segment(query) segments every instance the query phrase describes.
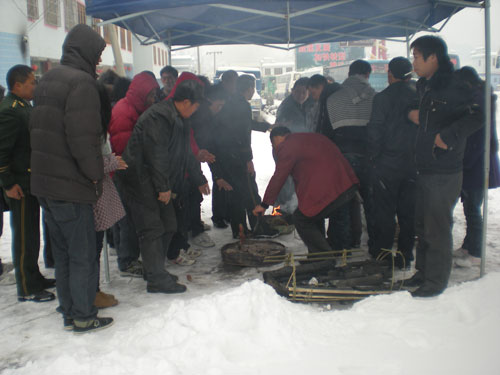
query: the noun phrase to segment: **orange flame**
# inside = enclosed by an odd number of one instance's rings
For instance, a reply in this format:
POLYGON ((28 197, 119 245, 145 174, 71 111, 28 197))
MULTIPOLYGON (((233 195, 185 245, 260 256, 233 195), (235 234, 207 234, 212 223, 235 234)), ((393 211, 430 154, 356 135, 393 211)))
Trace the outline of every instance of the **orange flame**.
POLYGON ((279 212, 280 206, 275 206, 277 207, 273 207, 273 211, 271 215, 274 216, 281 216, 283 215, 279 212))

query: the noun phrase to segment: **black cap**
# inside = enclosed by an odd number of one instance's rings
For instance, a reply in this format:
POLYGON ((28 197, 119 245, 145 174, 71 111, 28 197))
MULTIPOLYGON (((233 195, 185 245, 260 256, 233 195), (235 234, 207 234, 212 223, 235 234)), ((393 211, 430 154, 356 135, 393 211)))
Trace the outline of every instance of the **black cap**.
POLYGON ((393 74, 394 78, 403 80, 408 79, 411 75, 413 68, 411 62, 407 58, 401 57, 397 57, 392 59, 389 63, 388 69, 393 74))

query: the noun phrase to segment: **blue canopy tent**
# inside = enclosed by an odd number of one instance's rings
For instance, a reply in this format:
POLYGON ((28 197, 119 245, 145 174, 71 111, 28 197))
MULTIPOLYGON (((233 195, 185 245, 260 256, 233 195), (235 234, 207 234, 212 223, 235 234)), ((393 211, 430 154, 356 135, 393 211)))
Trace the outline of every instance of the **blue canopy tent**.
POLYGON ((432 26, 443 20, 447 19, 467 5, 477 5, 477 0, 458 1, 446 0, 381 0, 289 1, 276 0, 256 1, 221 1, 216 3, 204 0, 87 0, 87 13, 108 23, 112 22, 122 27, 131 30, 141 43, 146 45, 164 41, 169 46, 195 46, 215 44, 230 44, 285 45, 277 48, 293 48, 310 43, 343 41, 375 38, 382 39, 390 39, 396 37, 409 37, 418 31, 439 32, 432 26))
MULTIPOLYGON (((490 0, 337 0, 327 1, 305 0, 254 0, 221 0, 215 3, 208 0, 87 0, 87 14, 105 21, 100 24, 113 23, 130 30, 143 46, 160 42, 167 44, 170 53, 173 45, 180 49, 204 45, 227 44, 252 44, 284 49, 296 48, 311 43, 344 41, 377 38, 382 39, 409 42, 416 32, 439 32, 454 14, 466 7, 484 8, 485 12, 485 61, 491 61, 490 33, 490 0), (434 25, 444 21, 439 28, 434 25)), ((489 170, 491 107, 491 86, 486 84, 485 193, 481 276, 485 269, 485 252, 488 202, 487 193, 489 170)), ((491 65, 486 63, 486 82, 490 82, 491 65)))

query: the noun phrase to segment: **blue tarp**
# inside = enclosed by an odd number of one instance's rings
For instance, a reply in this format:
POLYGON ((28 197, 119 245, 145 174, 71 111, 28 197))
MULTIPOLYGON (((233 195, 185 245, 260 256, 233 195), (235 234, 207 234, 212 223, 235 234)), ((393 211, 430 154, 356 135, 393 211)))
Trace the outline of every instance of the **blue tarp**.
POLYGON ((462 9, 460 3, 478 3, 479 0, 454 1, 450 0, 345 0, 323 1, 287 1, 277 0, 255 1, 220 1, 216 3, 204 0, 87 0, 87 14, 103 20, 112 20, 115 24, 129 29, 139 36, 145 45, 160 41, 174 45, 187 45, 192 46, 214 44, 291 44, 300 45, 321 42, 330 42, 377 38, 379 39, 410 36, 419 31, 436 31, 433 26, 462 9))

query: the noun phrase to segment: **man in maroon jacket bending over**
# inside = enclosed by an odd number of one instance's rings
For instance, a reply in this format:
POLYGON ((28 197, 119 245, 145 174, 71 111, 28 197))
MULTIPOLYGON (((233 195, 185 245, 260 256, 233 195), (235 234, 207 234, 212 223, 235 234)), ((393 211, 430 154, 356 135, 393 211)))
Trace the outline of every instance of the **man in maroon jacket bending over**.
POLYGON ((287 127, 277 127, 272 130, 270 137, 276 162, 276 169, 267 187, 262 203, 253 210, 254 215, 263 214, 268 207, 274 203, 289 174, 293 179, 298 200, 298 207, 293 215, 294 223, 299 234, 310 252, 319 252, 344 249, 350 247, 349 233, 339 233, 338 238, 332 239, 333 247, 325 239, 324 219, 329 218, 336 225, 350 217, 345 213, 349 210, 347 203, 353 198, 357 191, 359 182, 353 170, 336 145, 323 135, 315 133, 291 133, 287 127))

